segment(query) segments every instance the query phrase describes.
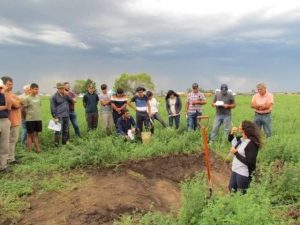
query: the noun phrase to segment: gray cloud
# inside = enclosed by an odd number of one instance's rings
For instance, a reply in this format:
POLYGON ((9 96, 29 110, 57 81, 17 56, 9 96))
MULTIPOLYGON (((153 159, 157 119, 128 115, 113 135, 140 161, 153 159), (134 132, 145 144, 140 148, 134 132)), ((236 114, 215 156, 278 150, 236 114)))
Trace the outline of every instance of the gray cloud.
POLYGON ((290 80, 299 81, 297 74, 299 68, 297 60, 300 55, 300 31, 298 25, 300 21, 300 6, 274 13, 277 9, 265 7, 259 10, 251 11, 237 16, 228 12, 222 12, 203 14, 186 14, 166 13, 162 10, 154 10, 147 12, 136 6, 137 2, 133 0, 113 1, 103 0, 84 2, 80 0, 65 1, 57 0, 46 1, 40 0, 26 0, 17 2, 2 0, 0 6, 0 73, 10 73, 20 80, 20 87, 26 82, 33 80, 40 80, 43 88, 48 91, 47 82, 54 83, 59 79, 67 79, 72 81, 76 79, 89 77, 112 84, 116 76, 123 72, 135 73, 146 72, 152 74, 157 84, 157 89, 170 89, 185 90, 194 81, 199 81, 208 89, 214 88, 221 82, 226 81, 233 84, 234 88, 247 91, 252 89, 248 84, 253 85, 263 79, 266 82, 272 84, 274 90, 298 90, 296 83, 290 80), (288 76, 292 79, 281 79, 288 76))

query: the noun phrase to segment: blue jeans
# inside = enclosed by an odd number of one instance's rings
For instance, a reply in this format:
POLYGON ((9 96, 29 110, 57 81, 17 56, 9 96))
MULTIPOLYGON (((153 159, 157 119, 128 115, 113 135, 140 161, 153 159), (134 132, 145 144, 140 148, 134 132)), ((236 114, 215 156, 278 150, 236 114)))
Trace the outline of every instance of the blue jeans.
POLYGON ((266 135, 266 137, 271 137, 272 133, 272 129, 271 122, 272 122, 271 113, 265 114, 261 114, 255 113, 254 123, 261 129, 262 127, 266 135))
POLYGON ((21 143, 22 145, 26 145, 27 134, 26 121, 25 119, 22 119, 22 128, 21 139, 21 143))
POLYGON ((180 115, 176 115, 178 116, 169 116, 169 126, 172 127, 173 127, 173 122, 175 122, 175 128, 178 129, 179 127, 180 119, 180 115))
POLYGON ((220 126, 223 124, 224 130, 225 135, 227 136, 230 130, 231 124, 231 115, 216 115, 215 117, 213 126, 211 135, 210 136, 210 140, 214 142, 218 134, 220 126))
POLYGON ((232 172, 229 184, 229 188, 228 186, 230 192, 236 192, 238 190, 245 194, 247 189, 248 189, 251 179, 250 177, 243 176, 236 173, 237 172, 232 172))
POLYGON ((187 117, 188 122, 187 120, 188 131, 192 131, 193 130, 195 131, 199 126, 198 118, 197 117, 202 115, 202 112, 197 111, 195 112, 188 112, 188 119, 187 117))
POLYGON ((77 116, 75 112, 70 112, 69 115, 70 120, 73 127, 76 135, 80 137, 81 135, 77 120, 77 116))

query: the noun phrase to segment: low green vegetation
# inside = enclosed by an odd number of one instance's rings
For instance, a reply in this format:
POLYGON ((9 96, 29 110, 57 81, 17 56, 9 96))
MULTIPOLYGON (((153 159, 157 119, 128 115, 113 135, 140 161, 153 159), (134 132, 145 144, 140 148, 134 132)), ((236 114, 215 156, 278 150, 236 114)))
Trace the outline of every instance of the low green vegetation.
MULTIPOLYGON (((182 193, 182 206, 177 216, 171 215, 163 215, 158 212, 153 212, 142 215, 124 215, 116 224, 218 224, 256 224, 297 224, 300 218, 292 218, 287 216, 290 210, 300 210, 300 149, 298 141, 300 134, 300 120, 299 113, 300 109, 299 96, 291 96, 282 95, 274 97, 276 102, 273 113, 273 127, 274 133, 273 137, 267 140, 259 153, 258 174, 252 183, 247 195, 214 194, 212 198, 208 198, 205 178, 201 175, 182 183, 181 187, 182 193)), ((163 129, 157 122, 155 126, 155 133, 150 143, 146 145, 139 143, 124 142, 115 135, 108 135, 100 128, 96 131, 87 134, 83 108, 79 99, 76 110, 83 135, 83 139, 76 139, 71 128, 71 139, 70 144, 55 149, 53 133, 46 128, 50 118, 49 105, 49 99, 44 98, 43 103, 43 114, 44 130, 41 136, 41 140, 43 153, 28 152, 18 145, 17 155, 23 162, 12 167, 13 171, 8 174, 0 175, 0 224, 8 221, 12 224, 17 224, 23 210, 28 207, 27 196, 58 190, 71 189, 85 179, 84 169, 90 167, 104 167, 114 165, 129 159, 137 160, 162 155, 196 152, 202 151, 202 141, 200 132, 186 132, 186 122, 183 113, 181 119, 181 126, 179 130, 163 129)), ((237 108, 233 110, 233 123, 236 127, 244 119, 253 120, 253 111, 249 108, 251 96, 236 96, 237 108)), ((225 159, 230 148, 222 131, 217 142, 212 146, 212 150, 225 159)), ((212 125, 214 110, 210 105, 212 99, 208 99, 208 103, 204 108, 204 114, 210 116, 209 131, 212 125)), ((161 115, 167 120, 163 99, 160 99, 161 115)))

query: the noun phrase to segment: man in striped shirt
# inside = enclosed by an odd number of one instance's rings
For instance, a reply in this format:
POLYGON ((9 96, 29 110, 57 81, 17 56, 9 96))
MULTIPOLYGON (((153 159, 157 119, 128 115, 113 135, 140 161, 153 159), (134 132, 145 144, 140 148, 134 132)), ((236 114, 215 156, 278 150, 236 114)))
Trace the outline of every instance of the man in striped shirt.
POLYGON ((199 87, 197 83, 193 83, 192 88, 192 92, 189 93, 187 97, 186 106, 186 110, 187 122, 188 130, 190 131, 194 130, 195 131, 198 127, 199 126, 197 117, 202 115, 202 105, 205 105, 207 102, 205 97, 203 93, 200 92, 199 87))

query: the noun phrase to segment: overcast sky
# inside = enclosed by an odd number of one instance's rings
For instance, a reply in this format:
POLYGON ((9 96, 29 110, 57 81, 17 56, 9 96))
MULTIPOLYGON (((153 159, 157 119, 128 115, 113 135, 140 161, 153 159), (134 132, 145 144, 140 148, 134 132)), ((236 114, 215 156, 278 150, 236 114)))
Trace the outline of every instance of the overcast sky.
POLYGON ((219 87, 221 83, 228 83, 229 87, 235 91, 251 91, 257 82, 265 82, 271 91, 300 91, 300 1, 288 0, 208 0, 96 0, 92 1, 72 0, 24 0, 20 1, 0 0, 0 75, 9 74, 14 78, 16 89, 20 89, 25 83, 36 82, 40 84, 41 91, 51 93, 56 82, 90 78, 94 79, 98 84, 105 83, 112 85, 115 78, 123 72, 132 73, 146 72, 153 76, 157 91, 171 89, 183 91, 190 87, 193 82, 197 82, 205 89, 214 89, 219 87))

